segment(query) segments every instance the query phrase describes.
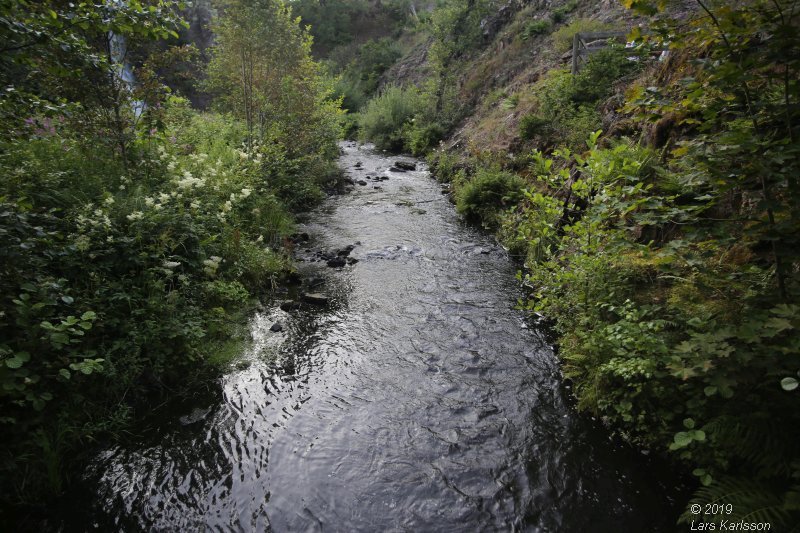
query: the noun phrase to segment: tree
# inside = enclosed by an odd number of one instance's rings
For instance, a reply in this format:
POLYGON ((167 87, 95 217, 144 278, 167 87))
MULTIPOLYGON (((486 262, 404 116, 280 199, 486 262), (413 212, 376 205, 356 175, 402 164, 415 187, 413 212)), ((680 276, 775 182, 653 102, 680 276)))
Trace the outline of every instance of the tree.
POLYGON ((310 51, 312 39, 292 14, 291 8, 279 0, 226 0, 220 7, 220 17, 214 28, 217 39, 209 69, 209 79, 212 90, 217 94, 220 107, 243 119, 247 124, 249 149, 253 149, 254 142, 271 137, 280 139, 291 153, 312 153, 324 143, 330 144, 334 125, 330 123, 330 113, 319 111, 331 108, 330 91, 319 75, 319 67, 311 58, 310 51))

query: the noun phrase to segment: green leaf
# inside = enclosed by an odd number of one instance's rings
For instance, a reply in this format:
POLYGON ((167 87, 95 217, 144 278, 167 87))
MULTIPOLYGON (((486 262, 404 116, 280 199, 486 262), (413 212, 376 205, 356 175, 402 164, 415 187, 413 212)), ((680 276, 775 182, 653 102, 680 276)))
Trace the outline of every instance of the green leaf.
POLYGON ((797 389, 799 384, 798 380, 792 377, 786 377, 781 380, 781 387, 786 391, 791 391, 797 389))
POLYGON ((68 305, 73 303, 74 302, 74 298, 66 295, 61 297, 61 300, 68 305))
POLYGON ((692 436, 687 432, 677 432, 674 437, 674 444, 679 448, 681 448, 689 445, 693 440, 692 436))
POLYGON ((683 425, 688 429, 693 429, 695 426, 695 421, 691 418, 687 418, 683 420, 683 425))
POLYGON ((68 379, 67 380, 71 378, 71 374, 68 369, 63 368, 59 370, 59 375, 61 375, 64 379, 68 379))

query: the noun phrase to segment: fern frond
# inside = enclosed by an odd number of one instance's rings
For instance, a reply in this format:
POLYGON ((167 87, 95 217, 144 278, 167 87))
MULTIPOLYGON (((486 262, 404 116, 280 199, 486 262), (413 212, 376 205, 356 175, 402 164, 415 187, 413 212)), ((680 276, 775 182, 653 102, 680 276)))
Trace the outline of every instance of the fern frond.
MULTIPOLYGON (((774 530, 781 531, 787 531, 797 526, 800 521, 800 513, 788 506, 786 497, 789 493, 786 487, 777 487, 744 479, 732 477, 726 477, 715 480, 709 487, 699 487, 690 503, 700 505, 702 509, 706 509, 706 504, 719 504, 723 506, 730 506, 731 514, 701 515, 702 519, 708 522, 720 522, 720 520, 770 523, 774 530)), ((681 517, 680 522, 687 523, 697 520, 698 516, 687 511, 681 517)))

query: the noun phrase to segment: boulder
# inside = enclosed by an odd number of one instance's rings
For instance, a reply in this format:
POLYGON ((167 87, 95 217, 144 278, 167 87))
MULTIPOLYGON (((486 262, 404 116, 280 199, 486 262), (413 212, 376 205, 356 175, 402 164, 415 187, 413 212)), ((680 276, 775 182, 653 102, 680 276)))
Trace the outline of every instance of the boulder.
POLYGON ((333 268, 338 268, 343 267, 347 264, 346 263, 345 259, 340 257, 336 257, 327 261, 327 266, 333 268))
POLYGON ((329 304, 329 298, 323 294, 319 293, 305 293, 302 300, 309 304, 322 306, 329 304))
POLYGON ((388 169, 391 172, 395 172, 402 173, 400 172, 405 172, 407 171, 394 166, 393 166, 388 169))
POLYGON ((353 250, 356 247, 353 245, 349 245, 344 248, 337 251, 337 256, 340 257, 345 257, 349 255, 353 250))
POLYGON ((416 163, 411 162, 397 161, 394 164, 395 167, 404 171, 412 171, 416 170, 416 163))
POLYGON ((283 330, 283 326, 280 322, 276 322, 270 327, 270 331, 273 332, 280 332, 283 330))

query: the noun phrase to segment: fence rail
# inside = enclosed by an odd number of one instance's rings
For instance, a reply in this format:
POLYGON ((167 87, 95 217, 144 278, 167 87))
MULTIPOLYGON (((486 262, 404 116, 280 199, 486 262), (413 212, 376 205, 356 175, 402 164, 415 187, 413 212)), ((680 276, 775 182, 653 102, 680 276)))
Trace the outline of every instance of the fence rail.
POLYGON ((572 66, 571 70, 573 75, 577 73, 583 64, 587 61, 589 56, 594 53, 608 47, 608 40, 614 39, 620 42, 625 43, 627 32, 623 31, 606 31, 604 32, 596 32, 576 33, 573 40, 572 61, 572 66))

